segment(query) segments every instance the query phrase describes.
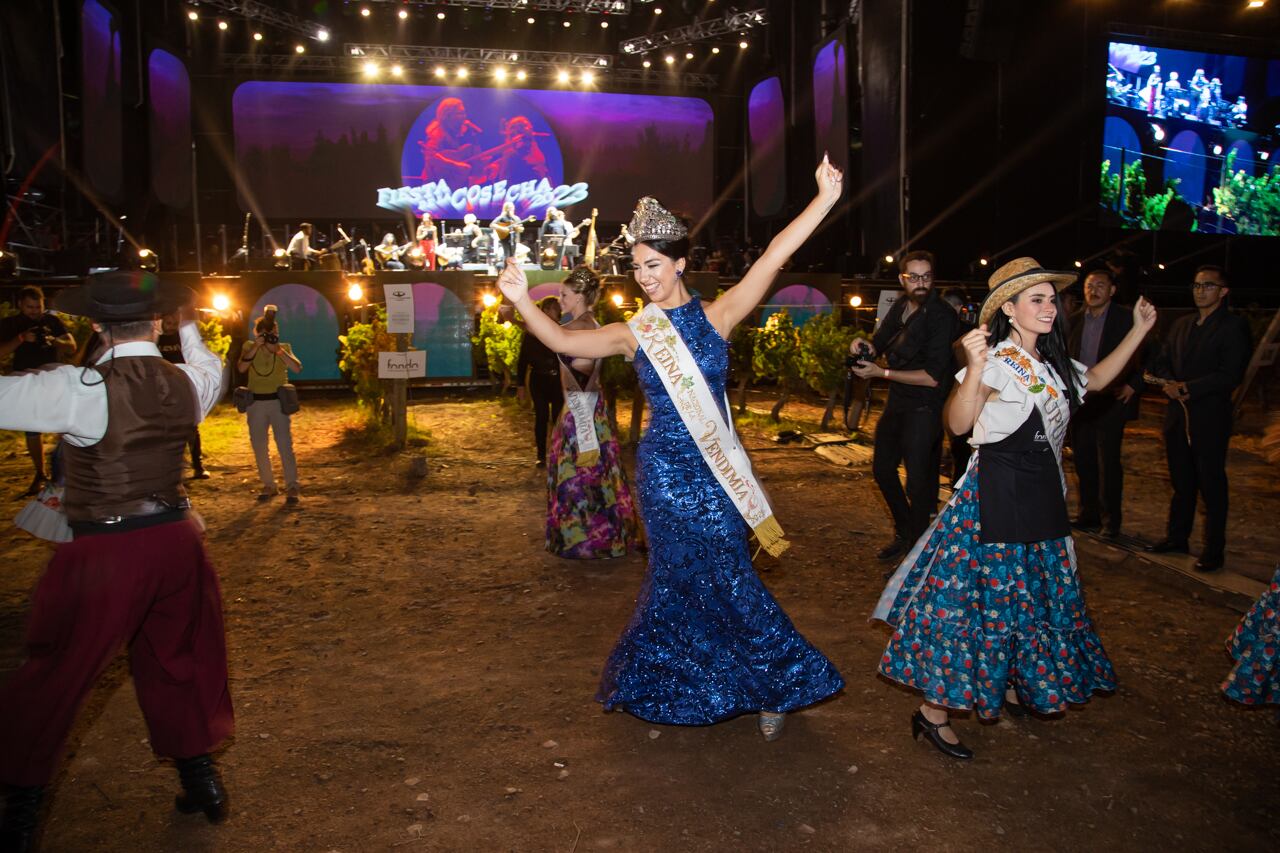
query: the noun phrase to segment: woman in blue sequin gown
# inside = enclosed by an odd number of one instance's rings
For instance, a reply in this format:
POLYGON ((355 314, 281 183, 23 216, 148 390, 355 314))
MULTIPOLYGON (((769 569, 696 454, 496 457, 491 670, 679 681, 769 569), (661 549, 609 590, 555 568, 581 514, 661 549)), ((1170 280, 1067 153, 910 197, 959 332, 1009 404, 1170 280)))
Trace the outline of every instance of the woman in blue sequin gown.
MULTIPOLYGON (((756 575, 748 548, 749 528, 708 467, 656 373, 625 323, 587 331, 567 331, 528 309, 527 283, 518 267, 508 266, 498 281, 503 292, 528 320, 528 329, 554 351, 585 358, 600 358, 616 354, 634 356, 637 373, 653 414, 637 452, 637 490, 649 540, 649 564, 633 616, 607 661, 597 698, 608 710, 617 707, 650 722, 703 726, 746 713, 760 713, 760 729, 769 741, 780 735, 784 714, 834 695, 845 683, 831 662, 801 636, 756 575)), ((691 352, 727 422, 731 422, 723 406, 728 369, 728 338, 735 324, 749 316, 766 294, 776 272, 819 225, 841 194, 843 176, 824 159, 817 172, 818 194, 801 215, 777 236, 743 280, 706 308, 682 283, 688 245, 687 237, 646 240, 643 226, 633 249, 637 281, 650 301, 662 308, 691 352)))

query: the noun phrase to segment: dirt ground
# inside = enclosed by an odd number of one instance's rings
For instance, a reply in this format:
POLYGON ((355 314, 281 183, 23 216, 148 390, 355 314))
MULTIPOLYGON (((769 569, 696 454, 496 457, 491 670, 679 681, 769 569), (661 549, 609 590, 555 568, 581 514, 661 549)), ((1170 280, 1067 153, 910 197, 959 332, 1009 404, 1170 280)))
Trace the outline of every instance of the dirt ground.
MULTIPOLYGON (((1221 699, 1216 687, 1230 666, 1221 644, 1240 614, 1117 559, 1117 552, 1082 538, 1079 557, 1090 609, 1120 678, 1119 691, 1054 720, 961 721, 959 731, 979 757, 969 764, 953 762, 909 737, 909 717, 918 700, 874 675, 887 630, 866 621, 884 581, 874 554, 887 537, 883 505, 867 470, 836 468, 804 450, 778 448, 756 430, 746 435, 794 547, 782 561, 760 557, 762 576, 799 628, 834 661, 849 683, 842 695, 791 717, 781 740, 765 744, 750 717, 704 728, 657 727, 621 713, 605 714, 593 700, 601 665, 630 614, 644 568, 642 556, 585 564, 551 558, 542 548, 544 473, 532 467, 531 416, 487 397, 457 395, 414 406, 415 423, 431 435, 426 479, 412 481, 400 456, 374 455, 347 430, 354 417, 348 403, 309 401, 293 423, 305 492, 301 509, 254 502, 255 477, 243 423, 224 409, 205 427, 214 478, 191 486, 223 584, 237 734, 218 755, 234 806, 230 820, 218 828, 172 809, 177 774, 152 756, 122 658, 102 680, 82 714, 47 812, 43 850, 198 851, 447 851, 1037 849, 1275 850, 1280 847, 1280 728, 1274 711, 1245 710, 1221 699)), ((16 667, 29 595, 50 551, 10 526, 0 533, 0 674, 16 667)), ((1129 494, 1139 503, 1163 505, 1155 448, 1142 446, 1129 494)), ((0 457, 0 490, 14 495, 30 476, 24 456, 0 457)), ((1275 513, 1272 500, 1241 512, 1275 513)))

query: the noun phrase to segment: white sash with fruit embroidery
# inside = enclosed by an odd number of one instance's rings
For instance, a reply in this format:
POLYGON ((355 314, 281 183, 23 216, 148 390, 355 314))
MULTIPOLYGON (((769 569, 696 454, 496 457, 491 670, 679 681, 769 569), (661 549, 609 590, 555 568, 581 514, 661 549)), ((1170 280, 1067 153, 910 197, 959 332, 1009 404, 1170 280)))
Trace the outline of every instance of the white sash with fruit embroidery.
POLYGON ((1062 468, 1062 452, 1064 447, 1070 415, 1070 405, 1063 391, 1056 387, 1055 382, 1065 386, 1065 382, 1057 377, 1049 365, 1043 365, 1050 375, 1042 378, 1036 372, 1036 364, 1025 351, 1010 341, 1006 341, 995 348, 988 358, 1023 388, 1040 413, 1051 446, 1056 456, 1065 494, 1067 487, 1062 468))
POLYGON ((627 322, 634 336, 661 380, 682 420, 714 476, 759 540, 762 547, 772 555, 779 556, 789 545, 760 485, 754 476, 749 459, 730 423, 726 423, 704 377, 688 347, 662 309, 650 302, 627 322))

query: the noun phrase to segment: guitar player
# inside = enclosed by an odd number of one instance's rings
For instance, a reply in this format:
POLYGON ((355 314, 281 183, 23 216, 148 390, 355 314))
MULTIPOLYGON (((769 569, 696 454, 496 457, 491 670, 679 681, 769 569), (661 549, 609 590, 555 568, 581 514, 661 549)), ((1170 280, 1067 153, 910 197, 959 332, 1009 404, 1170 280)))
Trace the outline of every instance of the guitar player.
POLYGON ((508 200, 503 203, 502 212, 489 224, 503 251, 502 262, 507 258, 515 257, 520 235, 524 228, 524 220, 516 215, 514 203, 508 200))
POLYGON ((479 135, 480 128, 468 120, 465 106, 460 98, 452 97, 441 100, 436 109, 436 117, 429 124, 425 132, 426 140, 419 142, 424 156, 423 181, 445 180, 451 187, 467 186, 473 183, 479 183, 483 176, 484 164, 473 160, 478 151, 478 144, 468 140, 479 135))

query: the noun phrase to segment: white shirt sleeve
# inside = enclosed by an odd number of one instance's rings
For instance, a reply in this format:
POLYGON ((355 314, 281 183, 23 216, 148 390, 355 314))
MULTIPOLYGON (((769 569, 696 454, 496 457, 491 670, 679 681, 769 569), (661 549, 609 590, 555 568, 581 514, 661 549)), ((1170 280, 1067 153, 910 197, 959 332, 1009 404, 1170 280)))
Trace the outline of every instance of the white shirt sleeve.
POLYGON ((309 248, 307 235, 304 232, 300 231, 294 235, 289 244, 286 252, 291 256, 299 257, 304 256, 309 252, 309 248))
POLYGON ((70 443, 79 446, 89 446, 101 440, 106 431, 108 415, 107 393, 101 377, 96 371, 71 365, 63 366, 0 378, 0 428, 35 432, 63 434, 70 443))
POLYGON ((197 398, 199 421, 203 420, 216 404, 222 388, 222 361, 208 349, 203 340, 195 323, 188 323, 179 328, 180 342, 185 363, 176 365, 179 369, 183 370, 191 381, 197 398))

